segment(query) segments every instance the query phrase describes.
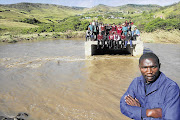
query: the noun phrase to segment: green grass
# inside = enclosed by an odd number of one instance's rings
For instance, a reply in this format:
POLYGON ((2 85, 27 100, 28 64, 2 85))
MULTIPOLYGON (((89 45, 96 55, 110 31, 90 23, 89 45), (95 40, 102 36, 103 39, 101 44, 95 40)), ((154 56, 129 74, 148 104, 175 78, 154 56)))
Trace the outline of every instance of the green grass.
POLYGON ((9 21, 4 19, 0 19, 0 26, 6 28, 30 28, 39 27, 36 25, 29 24, 27 23, 17 22, 9 21))
POLYGON ((4 19, 0 19, 0 28, 3 30, 0 31, 0 35, 1 35, 9 33, 13 34, 17 34, 21 33, 22 30, 25 29, 39 27, 36 25, 34 25, 26 23, 19 22, 15 22, 8 20, 4 19))
POLYGON ((180 16, 180 3, 172 6, 166 7, 164 9, 160 9, 159 11, 154 14, 158 17, 162 16, 164 18, 168 17, 170 15, 176 15, 180 16))

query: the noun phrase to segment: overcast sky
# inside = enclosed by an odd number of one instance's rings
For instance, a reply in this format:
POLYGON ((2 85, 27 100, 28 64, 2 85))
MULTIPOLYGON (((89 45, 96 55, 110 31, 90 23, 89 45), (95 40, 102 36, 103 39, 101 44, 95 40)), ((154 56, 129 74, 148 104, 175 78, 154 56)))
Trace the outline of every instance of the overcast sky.
POLYGON ((156 4, 162 6, 171 5, 171 4, 179 2, 180 0, 0 0, 0 4, 11 4, 23 2, 36 3, 43 3, 54 4, 66 6, 70 6, 85 7, 91 7, 95 6, 99 4, 102 4, 110 6, 119 6, 127 4, 156 4))

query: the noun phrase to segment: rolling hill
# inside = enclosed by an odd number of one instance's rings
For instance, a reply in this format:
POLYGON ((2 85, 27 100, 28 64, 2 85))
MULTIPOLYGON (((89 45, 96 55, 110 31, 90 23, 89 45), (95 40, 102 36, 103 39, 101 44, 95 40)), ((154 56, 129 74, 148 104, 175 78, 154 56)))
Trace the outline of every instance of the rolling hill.
POLYGON ((103 12, 122 12, 127 13, 129 10, 129 12, 142 11, 146 11, 153 10, 161 8, 161 6, 157 5, 144 5, 130 4, 125 5, 121 6, 114 7, 101 4, 98 5, 94 7, 89 9, 89 11, 94 12, 100 11, 103 12))
POLYGON ((1 20, 2 18, 10 20, 17 20, 25 18, 35 18, 42 22, 56 22, 56 20, 62 20, 62 19, 67 17, 85 13, 100 12, 122 12, 127 13, 127 11, 145 11, 152 10, 160 8, 160 6, 156 5, 138 5, 130 4, 122 6, 114 7, 103 5, 101 4, 97 6, 91 8, 75 7, 70 7, 59 5, 50 4, 32 3, 18 3, 16 4, 0 5, 0 16, 1 20))
POLYGON ((17 3, 19 4, 1 5, 0 6, 0 16, 6 19, 11 19, 9 20, 16 19, 29 18, 29 17, 38 19, 39 21, 44 22, 49 22, 57 20, 60 20, 69 16, 73 16, 77 14, 79 14, 83 12, 83 8, 75 7, 70 7, 58 5, 49 4, 31 3, 17 3))
MULTIPOLYGON (((128 19, 131 18, 135 18, 135 21, 140 23, 144 18, 141 14, 146 11, 147 16, 150 12, 156 17, 164 16, 163 17, 163 18, 174 17, 179 19, 180 17, 180 2, 175 4, 163 7, 158 5, 145 5, 129 4, 121 6, 118 6, 114 7, 101 4, 93 7, 92 8, 76 7, 71 7, 59 5, 50 4, 32 3, 21 3, 4 5, 0 4, 0 29, 2 30, 6 29, 9 31, 13 30, 17 28, 18 29, 26 28, 30 28, 39 27, 36 25, 19 22, 20 21, 24 19, 32 19, 34 18, 42 23, 47 23, 45 24, 52 23, 57 23, 65 18, 78 15, 79 16, 85 17, 87 16, 91 16, 96 17, 94 16, 102 15, 107 17, 112 15, 119 16, 117 17, 122 16, 128 19)), ((117 19, 108 19, 104 18, 104 21, 117 23, 119 21, 125 21, 122 19, 123 20, 117 19)), ((144 20, 145 22, 149 20, 144 20)), ((89 19, 89 21, 91 20, 93 19, 89 19)))

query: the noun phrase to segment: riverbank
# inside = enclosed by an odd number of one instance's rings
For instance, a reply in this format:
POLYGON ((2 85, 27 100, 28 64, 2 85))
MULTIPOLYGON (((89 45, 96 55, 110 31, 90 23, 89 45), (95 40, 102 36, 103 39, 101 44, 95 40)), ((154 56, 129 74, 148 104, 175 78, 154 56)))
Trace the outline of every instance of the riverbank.
POLYGON ((72 38, 85 38, 85 31, 67 31, 66 33, 56 32, 51 32, 45 33, 47 32, 41 33, 25 34, 13 35, 10 33, 5 34, 1 36, 0 37, 0 42, 13 43, 21 41, 37 40, 50 39, 61 38, 65 39, 72 38))
MULTIPOLYGON (((15 35, 10 34, 12 33, 7 33, 1 36, 0 37, 0 42, 13 43, 21 41, 32 40, 39 40, 48 39, 61 38, 65 39, 74 38, 84 38, 85 40, 85 31, 68 31, 65 33, 56 32, 42 33, 25 34, 15 35)), ((145 43, 180 43, 180 34, 179 30, 175 30, 167 31, 159 30, 151 33, 143 32, 141 34, 141 40, 145 43)))
POLYGON ((150 33, 142 32, 141 35, 141 41, 142 39, 144 43, 178 43, 179 45, 180 41, 180 31, 178 30, 165 31, 161 30, 157 30, 157 31, 150 33))

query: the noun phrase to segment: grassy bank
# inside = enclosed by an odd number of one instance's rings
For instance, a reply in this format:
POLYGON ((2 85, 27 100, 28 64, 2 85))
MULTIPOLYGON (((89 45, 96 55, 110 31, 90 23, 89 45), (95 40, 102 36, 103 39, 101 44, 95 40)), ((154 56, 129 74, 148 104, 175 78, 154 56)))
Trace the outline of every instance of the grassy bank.
POLYGON ((61 38, 65 39, 70 38, 84 38, 85 40, 85 31, 67 31, 66 33, 56 32, 41 33, 27 34, 12 35, 11 33, 7 33, 1 36, 0 37, 0 42, 14 43, 19 41, 32 40, 37 40, 48 39, 61 38))
MULTIPOLYGON (((1 36, 0 37, 0 42, 4 42, 13 43, 20 41, 31 40, 40 40, 45 39, 60 38, 64 39, 71 38, 84 38, 85 41, 85 31, 68 31, 65 33, 56 32, 42 33, 26 34, 12 35, 11 33, 7 33, 1 36)), ((142 32, 141 35, 141 40, 145 43, 180 43, 180 34, 179 30, 166 31, 160 30, 159 31, 151 32, 152 33, 142 32)))
POLYGON ((179 30, 173 30, 169 31, 157 30, 159 31, 155 31, 150 33, 142 32, 141 35, 141 40, 146 43, 180 43, 180 34, 179 30))

